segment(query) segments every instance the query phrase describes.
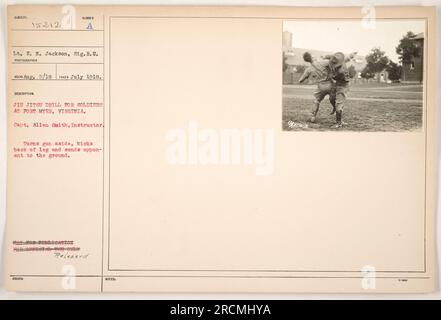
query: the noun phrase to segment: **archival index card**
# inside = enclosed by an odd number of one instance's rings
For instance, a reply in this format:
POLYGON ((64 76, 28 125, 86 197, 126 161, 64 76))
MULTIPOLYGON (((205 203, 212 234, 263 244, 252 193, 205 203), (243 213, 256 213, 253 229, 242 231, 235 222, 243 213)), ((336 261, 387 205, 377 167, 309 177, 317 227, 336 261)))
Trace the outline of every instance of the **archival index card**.
POLYGON ((428 292, 435 289, 434 224, 435 219, 436 19, 434 7, 307 8, 269 7, 8 6, 8 147, 7 286, 15 291, 105 291, 200 292, 428 292))

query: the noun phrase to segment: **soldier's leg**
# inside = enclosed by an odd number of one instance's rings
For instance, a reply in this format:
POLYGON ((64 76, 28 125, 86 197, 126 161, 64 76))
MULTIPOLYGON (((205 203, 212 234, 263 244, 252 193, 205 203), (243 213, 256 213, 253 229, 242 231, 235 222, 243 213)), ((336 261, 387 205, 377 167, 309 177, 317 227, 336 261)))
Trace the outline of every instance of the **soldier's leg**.
POLYGON ((336 111, 336 90, 334 89, 332 89, 329 95, 329 100, 333 108, 330 114, 331 115, 333 115, 336 111))
POLYGON ((343 122, 342 121, 342 116, 343 110, 346 100, 346 87, 337 87, 336 90, 335 104, 336 108, 336 127, 341 127, 343 122))
POLYGON ((314 123, 316 120, 317 113, 318 113, 321 101, 323 100, 327 93, 326 91, 323 91, 318 88, 317 91, 314 92, 314 99, 313 104, 312 115, 310 121, 314 123))

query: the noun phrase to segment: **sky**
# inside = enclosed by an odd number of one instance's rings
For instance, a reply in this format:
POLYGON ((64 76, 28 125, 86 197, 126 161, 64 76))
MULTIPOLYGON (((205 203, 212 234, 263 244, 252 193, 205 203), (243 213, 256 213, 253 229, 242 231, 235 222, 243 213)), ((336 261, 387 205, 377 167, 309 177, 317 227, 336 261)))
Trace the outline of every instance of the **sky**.
POLYGON ((360 20, 354 21, 298 21, 284 21, 284 31, 291 31, 293 40, 293 47, 297 48, 312 49, 335 52, 340 51, 346 53, 357 51, 361 55, 366 55, 375 47, 380 47, 392 61, 398 62, 398 58, 395 49, 400 40, 409 30, 416 34, 424 31, 425 27, 425 20, 401 20, 375 21, 375 25, 366 26, 360 20))

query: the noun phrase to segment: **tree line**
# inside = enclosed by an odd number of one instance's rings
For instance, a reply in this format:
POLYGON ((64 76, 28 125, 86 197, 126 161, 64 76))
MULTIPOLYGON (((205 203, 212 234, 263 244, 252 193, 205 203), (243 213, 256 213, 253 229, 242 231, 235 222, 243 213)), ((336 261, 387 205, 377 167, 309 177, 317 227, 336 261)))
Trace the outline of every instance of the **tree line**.
POLYGON ((392 81, 397 81, 401 79, 402 73, 402 66, 411 63, 415 57, 419 57, 419 50, 412 38, 416 37, 413 32, 409 31, 400 41, 396 48, 396 52, 398 55, 399 62, 397 63, 393 61, 378 47, 372 49, 370 53, 366 57, 366 66, 361 72, 361 78, 370 79, 378 76, 381 72, 386 71, 388 72, 388 78, 392 81))

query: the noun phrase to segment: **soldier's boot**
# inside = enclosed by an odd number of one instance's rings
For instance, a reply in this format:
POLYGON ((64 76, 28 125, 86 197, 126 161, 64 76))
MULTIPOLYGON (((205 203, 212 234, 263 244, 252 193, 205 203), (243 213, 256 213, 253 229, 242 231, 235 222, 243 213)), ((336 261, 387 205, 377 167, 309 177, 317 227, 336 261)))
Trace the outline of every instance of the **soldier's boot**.
POLYGON ((319 108, 320 103, 318 102, 314 102, 314 108, 312 112, 312 115, 309 121, 312 123, 315 123, 316 121, 316 119, 319 108))
POLYGON ((336 108, 335 104, 332 104, 333 109, 332 110, 330 114, 331 115, 332 115, 336 113, 336 108))
POLYGON ((335 127, 338 128, 342 127, 342 110, 338 110, 337 112, 336 110, 336 123, 335 127))

